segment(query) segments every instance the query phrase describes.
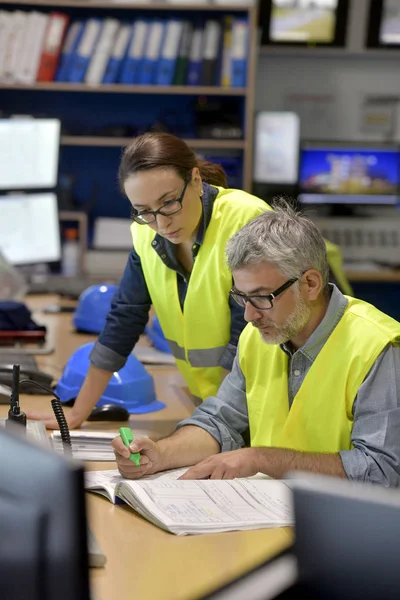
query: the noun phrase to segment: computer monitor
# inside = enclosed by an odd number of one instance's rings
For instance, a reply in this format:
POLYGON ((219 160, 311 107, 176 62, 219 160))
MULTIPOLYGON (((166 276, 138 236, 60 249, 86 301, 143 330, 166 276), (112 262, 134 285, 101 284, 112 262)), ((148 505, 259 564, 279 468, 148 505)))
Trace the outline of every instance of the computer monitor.
POLYGON ((292 486, 293 492, 296 534, 294 552, 297 558, 299 580, 306 583, 313 595, 324 600, 398 600, 400 593, 400 571, 399 567, 400 545, 400 495, 398 490, 385 488, 375 485, 315 475, 297 474, 292 486))
POLYGON ((0 437, 0 595, 3 600, 89 600, 89 590, 84 483, 84 470, 81 464, 58 455, 53 451, 1 429, 0 437))
POLYGON ((341 47, 345 45, 348 14, 348 0, 261 0, 260 11, 261 45, 325 46, 341 47))
POLYGON ((311 600, 398 600, 400 587, 400 570, 398 566, 400 551, 400 493, 396 490, 390 490, 373 485, 305 473, 296 473, 287 481, 292 489, 295 519, 295 540, 292 546, 243 575, 202 597, 202 600, 297 600, 304 598, 311 600))
POLYGON ((400 154, 398 145, 390 145, 367 143, 304 142, 301 147, 298 185, 299 191, 298 201, 302 204, 379 205, 394 205, 398 203, 399 199, 400 167, 400 154))
POLYGON ((12 194, 0 196, 0 251, 11 265, 27 265, 41 263, 49 263, 59 261, 61 256, 60 228, 58 216, 57 196, 53 193, 31 193, 27 194, 12 194))
POLYGON ((370 0, 367 40, 367 47, 372 48, 388 49, 400 47, 400 6, 398 0, 370 0))
POLYGON ((60 119, 13 118, 0 119, 0 190, 6 191, 19 190, 17 191, 54 189, 57 185, 60 138, 60 119))

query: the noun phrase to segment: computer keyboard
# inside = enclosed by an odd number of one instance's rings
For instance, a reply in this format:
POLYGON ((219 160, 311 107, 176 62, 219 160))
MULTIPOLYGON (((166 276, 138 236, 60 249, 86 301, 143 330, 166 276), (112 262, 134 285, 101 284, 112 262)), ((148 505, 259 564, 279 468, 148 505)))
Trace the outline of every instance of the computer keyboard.
POLYGON ((20 365, 21 371, 25 370, 34 371, 38 371, 38 365, 36 359, 33 355, 29 355, 19 352, 13 352, 8 348, 0 351, 0 367, 3 366, 16 365, 14 364, 20 365))
POLYGON ((89 567, 104 567, 107 561, 106 557, 104 553, 99 545, 95 536, 87 523, 87 535, 88 553, 88 557, 89 567))
POLYGON ((57 294, 75 299, 79 297, 82 292, 96 282, 92 277, 87 276, 67 277, 60 275, 53 275, 42 279, 32 280, 28 285, 28 294, 57 294))

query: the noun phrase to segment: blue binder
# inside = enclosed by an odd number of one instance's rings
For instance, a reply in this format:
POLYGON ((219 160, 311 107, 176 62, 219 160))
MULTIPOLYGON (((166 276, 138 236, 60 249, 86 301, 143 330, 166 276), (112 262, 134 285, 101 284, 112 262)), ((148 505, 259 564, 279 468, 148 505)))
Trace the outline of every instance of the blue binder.
POLYGON ((165 22, 157 19, 149 23, 148 31, 143 60, 140 67, 139 84, 144 85, 150 85, 156 83, 156 79, 158 64, 163 43, 165 31, 165 22))
POLYGON ((203 24, 196 24, 193 33, 192 44, 189 56, 189 61, 187 79, 187 85, 200 85, 201 79, 202 65, 204 34, 204 29, 203 24))
POLYGON ((59 63, 54 80, 60 82, 64 82, 68 80, 68 75, 71 65, 72 59, 75 53, 81 38, 84 27, 83 21, 76 21, 70 25, 68 30, 62 50, 59 63))
POLYGON ((247 58, 249 38, 249 25, 247 19, 240 18, 236 18, 233 23, 232 27, 231 68, 231 74, 232 78, 231 83, 232 87, 246 87, 247 71, 247 58))
POLYGON ((169 19, 166 24, 165 30, 165 34, 157 69, 155 80, 155 84, 166 86, 174 84, 173 83, 181 41, 183 33, 184 21, 177 19, 169 19))
POLYGON ((79 83, 83 81, 91 58, 99 38, 104 20, 91 18, 86 21, 80 40, 71 60, 71 66, 68 75, 68 81, 71 82, 79 83))
POLYGON ((126 24, 122 24, 119 31, 114 48, 110 56, 102 82, 104 84, 109 84, 116 83, 118 80, 120 71, 128 50, 132 34, 132 25, 126 24))
POLYGON ((134 22, 132 35, 128 50, 122 65, 121 73, 119 78, 119 82, 125 84, 139 84, 140 67, 143 60, 148 31, 148 22, 143 19, 139 19, 134 22))

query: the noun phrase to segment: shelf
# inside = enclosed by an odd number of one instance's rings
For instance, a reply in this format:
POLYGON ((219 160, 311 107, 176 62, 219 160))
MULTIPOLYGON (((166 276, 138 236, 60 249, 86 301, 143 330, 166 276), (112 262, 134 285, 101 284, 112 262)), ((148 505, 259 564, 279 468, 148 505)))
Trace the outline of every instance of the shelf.
POLYGON ((346 275, 350 281, 369 282, 400 282, 400 270, 377 270, 375 271, 346 271, 346 275))
MULTIPOLYGON (((112 137, 90 136, 73 136, 65 135, 61 137, 61 144, 65 146, 86 146, 109 147, 122 147, 128 145, 133 139, 129 137, 112 137)), ((244 140, 193 139, 186 139, 184 140, 191 148, 222 149, 245 149, 246 143, 244 140)))
POLYGON ((187 5, 173 4, 169 4, 166 2, 155 2, 151 4, 144 2, 140 4, 132 2, 94 1, 93 2, 82 0, 26 0, 22 1, 18 0, 7 0, 0 3, 3 5, 13 5, 48 6, 54 8, 55 10, 59 7, 84 8, 90 8, 136 10, 136 9, 149 10, 182 11, 204 11, 233 12, 246 12, 255 8, 253 6, 233 5, 206 5, 195 1, 191 3, 189 0, 187 5))
POLYGON ((364 60, 368 59, 379 60, 384 59, 399 60, 400 56, 400 50, 386 49, 381 50, 364 48, 355 50, 348 48, 343 48, 319 47, 313 48, 297 47, 287 47, 265 46, 260 48, 260 58, 299 58, 316 59, 320 58, 327 59, 360 59, 364 60))
POLYGON ((227 88, 216 86, 169 86, 147 85, 132 85, 118 84, 96 85, 89 85, 85 83, 63 83, 59 82, 41 83, 37 83, 28 85, 15 83, 5 84, 0 84, 0 90, 47 91, 77 92, 92 93, 116 93, 174 95, 186 95, 242 96, 247 95, 247 88, 227 88))

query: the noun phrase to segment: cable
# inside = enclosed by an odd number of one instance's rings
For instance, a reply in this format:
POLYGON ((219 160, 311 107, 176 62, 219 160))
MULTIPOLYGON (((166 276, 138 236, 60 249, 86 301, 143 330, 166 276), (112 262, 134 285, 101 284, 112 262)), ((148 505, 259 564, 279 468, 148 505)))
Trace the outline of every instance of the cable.
POLYGON ((72 454, 72 447, 69 429, 61 404, 60 399, 54 398, 51 402, 53 410, 59 426, 62 441, 64 450, 71 454, 72 454))
POLYGON ((61 403, 60 397, 50 388, 36 381, 29 379, 23 379, 19 381, 19 386, 23 386, 24 383, 28 383, 48 392, 52 394, 54 398, 51 402, 53 411, 60 429, 60 433, 62 441, 64 452, 72 454, 72 446, 68 424, 65 417, 61 403))
POLYGON ((20 365, 13 365, 13 371, 12 388, 10 402, 10 408, 8 412, 8 416, 6 420, 6 428, 11 428, 15 425, 19 426, 19 431, 26 430, 26 414, 21 411, 19 403, 20 372, 20 365))

